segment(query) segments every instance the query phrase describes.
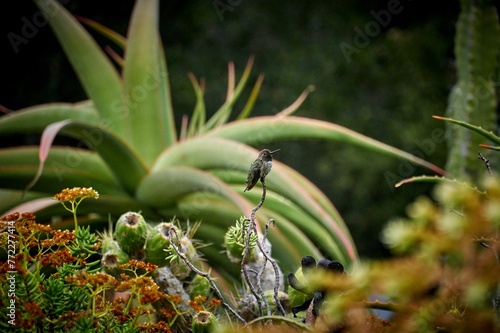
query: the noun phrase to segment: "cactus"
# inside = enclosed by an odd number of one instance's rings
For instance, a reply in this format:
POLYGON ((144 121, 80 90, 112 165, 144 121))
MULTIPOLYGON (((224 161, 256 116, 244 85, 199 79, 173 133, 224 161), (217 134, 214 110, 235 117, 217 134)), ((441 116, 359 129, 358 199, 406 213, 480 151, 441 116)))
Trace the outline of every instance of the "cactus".
POLYGON ((154 228, 153 228, 148 239, 147 240, 145 248, 145 260, 161 267, 167 265, 167 261, 166 258, 168 254, 164 251, 170 246, 169 233, 171 228, 175 228, 177 232, 179 232, 178 228, 171 223, 162 222, 154 228))
MULTIPOLYGON (((265 296, 268 304, 269 304, 271 309, 271 313, 276 313, 277 311, 276 301, 274 297, 274 291, 272 290, 266 290, 264 293, 265 296)), ((290 307, 290 299, 288 294, 282 291, 278 291, 278 299, 284 308, 288 310, 290 307)))
POLYGON ((204 277, 200 275, 196 275, 191 282, 189 286, 189 294, 191 299, 193 299, 198 296, 203 296, 207 297, 209 294, 211 290, 210 284, 207 278, 204 277))
POLYGON ((120 272, 121 272, 118 266, 126 263, 130 260, 130 256, 128 254, 121 250, 117 242, 115 241, 106 246, 107 250, 103 251, 103 255, 101 259, 101 264, 103 271, 107 273, 116 277, 119 276, 120 272))
POLYGON ((216 332, 219 326, 218 320, 213 313, 206 311, 201 311, 195 315, 192 322, 192 333, 211 333, 216 332))
MULTIPOLYGON (((183 261, 175 254, 174 250, 170 248, 166 250, 167 258, 169 261, 169 266, 172 271, 179 279, 183 280, 187 278, 191 272, 191 270, 184 261, 183 261)), ((198 253, 193 244, 191 240, 188 236, 185 235, 180 237, 179 244, 180 251, 185 254, 191 263, 196 266, 199 266, 199 257, 198 253)))
POLYGON ((112 275, 116 277, 122 272, 118 269, 118 265, 125 264, 130 260, 130 256, 120 248, 118 242, 114 240, 114 237, 111 226, 110 229, 106 231, 99 233, 101 241, 101 246, 100 250, 102 254, 101 262, 101 266, 104 272, 112 275))
MULTIPOLYGON (((477 125, 490 132, 496 126, 496 108, 497 104, 494 79, 495 71, 498 66, 498 56, 500 49, 500 27, 495 6, 488 1, 481 1, 461 0, 461 12, 457 24, 455 43, 455 54, 458 77, 458 81, 450 93, 447 117, 477 125)), ((475 133, 471 133, 465 129, 449 124, 447 128, 450 150, 447 163, 447 172, 458 178, 471 178, 477 181, 481 171, 485 169, 476 160, 478 145, 484 140, 475 133)))
POLYGON ((139 213, 131 212, 127 212, 118 219, 115 230, 115 235, 117 242, 121 249, 133 257, 137 257, 143 250, 148 235, 149 229, 147 224, 143 217, 139 213))

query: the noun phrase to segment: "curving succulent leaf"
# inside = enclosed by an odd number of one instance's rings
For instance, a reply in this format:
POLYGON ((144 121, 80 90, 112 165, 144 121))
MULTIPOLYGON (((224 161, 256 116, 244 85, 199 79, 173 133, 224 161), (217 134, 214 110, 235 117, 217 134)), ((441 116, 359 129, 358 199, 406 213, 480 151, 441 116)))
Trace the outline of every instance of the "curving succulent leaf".
MULTIPOLYGON (((255 133, 261 133, 260 128, 267 130, 279 127, 282 131, 276 131, 274 136, 269 135, 265 136, 267 142, 285 137, 306 137, 327 138, 356 143, 363 146, 397 156, 408 159, 442 173, 442 169, 402 151, 365 137, 360 134, 332 124, 300 118, 285 118, 276 120, 276 117, 262 117, 263 119, 254 127, 249 129, 245 125, 255 120, 256 118, 243 122, 233 122, 207 134, 207 136, 219 135, 233 139, 244 131, 249 133, 251 143, 255 143, 255 133), (227 135, 227 127, 231 127, 230 135, 227 135), (311 131, 313 126, 317 131, 311 131), (277 124, 272 124, 273 120, 277 124)), ((251 153, 246 146, 215 137, 209 138, 202 136, 191 140, 187 140, 164 152, 153 167, 153 171, 164 168, 170 165, 187 165, 208 170, 214 169, 246 171, 256 152, 251 153)), ((307 211, 317 218, 332 233, 342 245, 349 249, 349 257, 355 258, 355 248, 349 245, 352 241, 345 225, 336 211, 326 198, 316 189, 314 199, 307 195, 300 196, 301 193, 309 193, 297 185, 297 179, 301 179, 301 186, 307 186, 309 191, 315 187, 307 184, 308 182, 288 168, 284 167, 287 171, 277 171, 280 167, 280 163, 276 162, 273 174, 268 179, 268 186, 288 199, 294 199, 293 201, 302 206, 308 206, 307 211), (315 201, 319 199, 320 204, 315 201)))
POLYGON ((52 147, 52 143, 55 136, 60 132, 65 135, 81 140, 87 147, 96 151, 107 165, 113 174, 119 181, 121 186, 130 193, 134 193, 137 185, 147 172, 146 168, 142 162, 132 149, 119 137, 114 133, 103 127, 90 125, 88 124, 66 120, 49 125, 43 132, 40 147, 40 167, 34 180, 41 175, 45 161, 52 147))
POLYGON ((196 102, 195 106, 190 123, 188 128, 186 137, 192 137, 196 134, 200 132, 206 120, 206 110, 203 96, 204 92, 204 79, 199 83, 193 73, 189 73, 188 75, 193 87, 195 94, 196 98, 196 102))
POLYGON ((473 125, 469 123, 462 121, 457 120, 455 119, 438 116, 433 116, 433 118, 446 121, 460 126, 470 130, 480 135, 484 138, 491 141, 496 144, 500 144, 500 137, 496 136, 493 132, 485 129, 479 126, 473 125))
POLYGON ((144 178, 137 188, 136 197, 142 201, 153 207, 166 207, 175 205, 176 201, 187 195, 198 192, 204 192, 213 193, 221 196, 239 208, 242 213, 250 216, 251 209, 243 197, 217 178, 204 171, 189 167, 177 166, 155 172, 153 172, 144 178))
MULTIPOLYGON (((84 187, 94 187, 100 192, 115 196, 126 196, 116 179, 101 158, 94 152, 83 149, 52 147, 45 162, 45 167, 38 181, 31 189, 36 193, 45 193, 45 196, 51 196, 66 187, 73 187, 78 184, 84 187)), ((0 149, 0 188, 7 189, 24 190, 39 168, 39 149, 35 147, 14 148, 0 149)), ((27 195, 26 199, 31 198, 27 195)))
POLYGON ((47 198, 45 194, 41 193, 31 192, 25 193, 21 190, 0 189, 0 212, 2 212, 2 215, 8 215, 17 212, 36 212, 52 205, 58 203, 50 198, 47 198))
POLYGON ((284 117, 285 116, 289 116, 293 114, 294 112, 298 110, 298 109, 306 99, 310 92, 314 91, 315 87, 311 85, 307 87, 295 101, 289 106, 283 110, 279 112, 276 116, 284 117))
POLYGON ((428 183, 450 183, 457 184, 463 186, 465 186, 471 189, 473 189, 480 193, 484 194, 484 192, 480 191, 477 187, 472 185, 472 184, 456 179, 452 179, 444 177, 432 176, 428 176, 422 175, 424 176, 417 176, 402 180, 395 185, 395 187, 399 187, 406 184, 413 183, 423 182, 428 183))
POLYGON ((300 117, 286 117, 265 116, 261 117, 255 117, 244 121, 232 122, 207 133, 208 136, 224 138, 233 140, 251 145, 260 145, 274 141, 290 139, 320 139, 333 140, 362 147, 381 153, 406 160, 429 169, 441 175, 445 173, 442 169, 435 165, 413 155, 351 130, 339 125, 318 120, 300 117))
POLYGON ((424 176, 417 176, 404 179, 399 182, 395 184, 395 187, 399 187, 406 184, 413 183, 423 182, 430 183, 436 183, 444 181, 455 181, 444 177, 434 176, 428 176, 422 175, 424 176))
POLYGON ((259 93, 264 79, 264 75, 260 74, 257 79, 255 84, 246 103, 241 112, 238 116, 237 119, 239 120, 244 119, 249 117, 250 115, 259 93))
POLYGON ((497 147, 485 144, 480 144, 479 146, 483 148, 489 149, 491 150, 500 151, 500 147, 497 146, 497 147))
POLYGON ((183 141, 163 151, 158 157, 151 169, 151 173, 166 169, 172 166, 184 165, 206 170, 219 168, 220 169, 247 171, 250 164, 255 158, 255 150, 248 146, 234 141, 216 137, 204 136, 199 136, 183 141))
POLYGON ((52 123, 64 120, 75 120, 97 125, 99 122, 99 115, 93 105, 92 101, 85 101, 73 104, 69 103, 56 103, 44 104, 23 109, 11 113, 4 116, 0 117, 0 133, 4 134, 31 133, 41 133, 45 127, 52 123))
POLYGON ((218 127, 226 123, 231 113, 233 105, 237 100, 241 94, 250 75, 254 60, 254 57, 250 57, 240 80, 234 89, 235 77, 234 63, 231 62, 229 65, 228 78, 228 88, 226 100, 225 102, 208 121, 204 125, 200 132, 203 133, 210 130, 218 127))
POLYGON ((117 133, 123 134, 123 116, 120 111, 120 104, 122 100, 122 87, 119 76, 112 63, 90 35, 68 11, 56 1, 52 0, 34 0, 37 5, 43 13, 55 33, 86 92, 92 100, 102 119, 117 133))
POLYGON ((137 1, 133 12, 129 30, 125 55, 124 80, 125 102, 126 117, 124 117, 126 139, 141 156, 147 165, 151 165, 158 155, 164 148, 173 144, 176 139, 175 126, 171 110, 169 92, 164 91, 168 88, 168 75, 161 47, 160 38, 158 32, 158 1, 137 1))
POLYGON ((98 32, 102 35, 106 37, 113 42, 122 49, 124 49, 126 45, 126 38, 120 34, 91 19, 86 18, 79 16, 75 16, 77 20, 83 23, 94 30, 98 32))

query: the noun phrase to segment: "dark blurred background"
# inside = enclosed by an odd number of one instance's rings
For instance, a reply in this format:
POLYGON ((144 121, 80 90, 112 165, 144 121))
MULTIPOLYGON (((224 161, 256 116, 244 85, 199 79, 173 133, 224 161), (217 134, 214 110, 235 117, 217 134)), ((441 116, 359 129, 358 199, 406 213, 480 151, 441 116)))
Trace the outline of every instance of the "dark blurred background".
MULTIPOLYGON (((442 142, 429 149, 433 131, 441 129, 444 125, 430 117, 434 114, 442 115, 446 107, 449 90, 455 81, 453 54, 453 41, 459 8, 458 1, 335 1, 279 2, 239 0, 216 1, 163 1, 160 5, 160 30, 167 56, 174 107, 177 122, 185 114, 191 114, 196 99, 186 73, 191 72, 206 79, 206 100, 208 112, 213 112, 224 102, 227 82, 227 63, 234 60, 239 78, 249 57, 255 55, 255 63, 250 84, 263 72, 265 80, 253 114, 260 115, 274 114, 286 107, 310 84, 316 88, 295 115, 331 121, 406 151, 420 155, 442 167, 446 157, 446 146, 442 142)), ((347 223, 362 258, 387 257, 388 252, 380 241, 380 230, 390 218, 404 215, 406 206, 420 194, 430 194, 431 186, 427 184, 414 184, 395 189, 393 183, 402 178, 430 172, 376 153, 342 143, 303 141, 283 142, 273 145, 282 149, 276 158, 296 169, 317 185, 333 202, 347 223)), ((5 109, 14 110, 38 104, 57 101, 74 102, 87 98, 49 26, 40 27, 15 51, 8 37, 10 32, 21 36, 25 21, 32 21, 37 9, 31 1, 4 1, 0 6, 0 19, 2 31, 2 53, 0 103, 5 109)), ((125 36, 134 1, 65 0, 65 6, 73 14, 93 19, 125 36)), ((91 33, 103 47, 112 43, 95 33, 91 33)), ((249 93, 249 88, 241 103, 235 106, 237 115, 249 93)), ((36 142, 36 138, 12 138, 8 140, 32 140, 36 142)), ((7 138, 0 146, 7 146, 20 142, 6 142, 7 138)))

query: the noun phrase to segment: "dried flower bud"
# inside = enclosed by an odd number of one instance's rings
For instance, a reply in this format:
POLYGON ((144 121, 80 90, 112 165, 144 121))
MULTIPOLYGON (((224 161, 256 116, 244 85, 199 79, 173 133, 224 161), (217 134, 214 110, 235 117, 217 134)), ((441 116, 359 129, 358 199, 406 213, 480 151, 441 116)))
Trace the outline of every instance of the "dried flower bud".
POLYGON ((92 187, 88 188, 85 188, 75 187, 71 189, 67 188, 63 190, 59 193, 53 196, 53 199, 56 200, 63 202, 66 201, 74 201, 78 199, 91 198, 98 199, 99 195, 97 191, 93 190, 92 187))

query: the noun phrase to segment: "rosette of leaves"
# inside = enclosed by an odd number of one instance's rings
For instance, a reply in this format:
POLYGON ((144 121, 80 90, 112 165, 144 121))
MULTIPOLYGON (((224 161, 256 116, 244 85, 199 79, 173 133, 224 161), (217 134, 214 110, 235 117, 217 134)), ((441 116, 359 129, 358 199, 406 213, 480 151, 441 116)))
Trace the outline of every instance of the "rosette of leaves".
MULTIPOLYGON (((80 19, 107 37, 124 50, 124 57, 114 54, 121 72, 74 16, 54 0, 35 0, 59 40, 89 99, 76 104, 56 103, 34 106, 6 115, 0 119, 0 131, 3 135, 25 133, 42 133, 40 146, 13 147, 0 150, 0 212, 35 210, 40 219, 65 214, 59 207, 54 207, 50 195, 63 187, 75 184, 94 187, 101 195, 100 200, 86 205, 79 210, 79 223, 106 222, 109 216, 116 218, 126 211, 140 211, 149 220, 169 220, 174 216, 202 221, 198 235, 203 243, 222 244, 226 229, 241 215, 250 216, 251 209, 260 201, 260 192, 257 187, 252 191, 242 193, 248 168, 263 146, 280 140, 307 139, 334 140, 370 149, 422 165, 440 173, 440 169, 414 156, 335 124, 291 115, 307 96, 307 90, 288 108, 273 116, 249 117, 262 83, 262 75, 258 79, 242 112, 233 116, 233 108, 249 80, 252 64, 251 59, 237 83, 233 64, 229 64, 227 99, 210 118, 206 117, 203 88, 194 77, 190 76, 196 96, 196 103, 191 117, 184 116, 180 131, 175 127, 168 70, 158 30, 158 0, 138 0, 135 5, 126 38, 90 20, 80 19), (56 146, 52 141, 57 134, 78 139, 85 148, 56 146)), ((321 253, 337 258, 347 265, 357 257, 355 246, 342 219, 328 198, 304 177, 283 163, 275 161, 272 174, 267 177, 268 192, 264 209, 256 213, 260 228, 269 218, 274 218, 278 225, 269 235, 275 257, 286 270, 307 253, 319 257, 321 253)), ((222 269, 227 259, 218 247, 203 247, 202 252, 213 270, 233 279, 239 275, 239 270, 222 269)))
MULTIPOLYGON (((248 229, 250 224, 249 220, 242 217, 241 216, 239 221, 237 220, 235 225, 230 227, 226 233, 224 239, 224 244, 226 248, 228 257, 231 262, 235 263, 240 264, 242 260, 246 243, 246 239, 248 235, 248 229)), ((258 256, 258 250, 257 245, 258 239, 258 235, 252 232, 249 236, 248 249, 249 253, 247 258, 247 262, 253 262, 257 260, 258 256)))

